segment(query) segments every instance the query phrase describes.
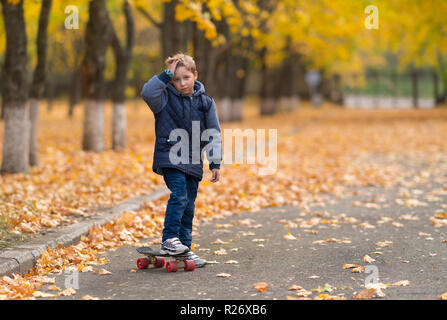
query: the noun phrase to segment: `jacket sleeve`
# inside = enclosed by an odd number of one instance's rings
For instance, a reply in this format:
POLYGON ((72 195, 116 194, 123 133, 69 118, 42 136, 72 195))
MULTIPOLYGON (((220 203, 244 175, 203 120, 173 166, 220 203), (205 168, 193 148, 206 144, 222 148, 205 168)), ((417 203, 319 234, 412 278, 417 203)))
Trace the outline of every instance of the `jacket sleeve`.
POLYGON ((167 91, 166 87, 171 79, 164 71, 158 75, 153 76, 148 82, 144 84, 141 94, 143 99, 148 105, 153 112, 155 114, 159 112, 166 106, 167 102, 167 91))
POLYGON ((213 130, 214 133, 212 137, 211 146, 207 153, 207 158, 209 162, 209 169, 211 170, 215 168, 220 169, 220 165, 222 160, 222 145, 221 130, 218 117, 215 103, 213 98, 212 103, 210 108, 207 113, 206 122, 206 129, 215 129, 216 131, 213 130), (216 154, 210 155, 210 150, 221 150, 216 154))

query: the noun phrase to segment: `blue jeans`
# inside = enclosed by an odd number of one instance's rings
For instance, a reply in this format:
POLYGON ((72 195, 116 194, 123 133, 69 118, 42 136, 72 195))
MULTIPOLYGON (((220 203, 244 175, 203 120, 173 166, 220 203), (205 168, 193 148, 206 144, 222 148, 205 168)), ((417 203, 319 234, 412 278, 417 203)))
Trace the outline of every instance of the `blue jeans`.
POLYGON ((197 178, 187 174, 177 169, 171 168, 162 168, 164 180, 168 188, 171 192, 167 205, 165 215, 164 228, 162 234, 162 242, 169 238, 178 237, 182 244, 190 248, 192 240, 192 227, 194 214, 195 204, 199 182, 197 178))

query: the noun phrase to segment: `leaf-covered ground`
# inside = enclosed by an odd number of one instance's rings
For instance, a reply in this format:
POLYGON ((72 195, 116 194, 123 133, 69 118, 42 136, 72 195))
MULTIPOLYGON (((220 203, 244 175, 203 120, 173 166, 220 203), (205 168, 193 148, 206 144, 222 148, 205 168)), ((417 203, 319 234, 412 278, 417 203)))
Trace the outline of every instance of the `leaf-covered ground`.
MULTIPOLYGON (((198 222, 221 218, 244 211, 255 211, 267 206, 298 205, 303 209, 323 191, 341 197, 346 187, 374 185, 391 186, 403 181, 410 173, 401 162, 427 163, 442 163, 447 154, 447 109, 423 110, 346 110, 327 105, 320 109, 313 109, 305 106, 291 113, 282 113, 272 117, 261 118, 254 107, 254 101, 250 100, 243 123, 222 124, 222 129, 271 128, 278 130, 278 161, 275 175, 258 176, 259 165, 228 164, 223 167, 220 181, 215 184, 209 183, 210 175, 207 171, 200 185, 196 206, 196 218, 198 222)), ((149 109, 141 104, 128 103, 128 121, 127 150, 120 152, 107 151, 99 154, 80 151, 82 126, 82 111, 78 109, 73 120, 66 119, 64 106, 58 106, 50 115, 42 110, 39 135, 41 167, 32 168, 29 175, 4 175, 0 177, 0 214, 4 229, 15 235, 30 235, 43 230, 74 222, 94 213, 94 208, 113 205, 127 198, 146 193, 164 185, 162 178, 151 171, 154 136, 153 129, 153 117, 149 109)), ((80 271, 103 274, 107 271, 102 267, 109 262, 97 256, 103 251, 126 245, 138 245, 142 239, 158 237, 161 231, 166 201, 166 197, 145 205, 137 212, 126 212, 118 219, 100 228, 95 228, 75 246, 45 251, 36 267, 26 276, 3 277, 0 281, 0 298, 9 299, 33 298, 42 296, 39 290, 43 284, 53 281, 50 273, 59 272, 71 266, 80 271)), ((446 226, 445 211, 433 212, 433 225, 446 226)), ((445 166, 437 169, 440 176, 446 175, 445 166)), ((405 199, 408 205, 416 205, 412 197, 405 199)), ((71 294, 57 289, 54 294, 71 294)), ((107 138, 111 130, 107 126, 107 138)), ((110 119, 109 108, 106 119, 110 119)))

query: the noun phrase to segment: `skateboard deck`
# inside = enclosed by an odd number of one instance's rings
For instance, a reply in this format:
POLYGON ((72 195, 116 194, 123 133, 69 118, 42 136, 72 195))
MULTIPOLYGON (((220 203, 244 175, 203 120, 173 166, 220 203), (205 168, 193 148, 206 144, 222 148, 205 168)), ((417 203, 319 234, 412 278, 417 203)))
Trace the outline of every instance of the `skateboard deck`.
POLYGON ((162 268, 165 264, 165 257, 171 260, 166 262, 166 268, 167 272, 176 272, 178 269, 178 264, 183 262, 184 266, 184 271, 192 271, 196 268, 193 260, 188 259, 188 255, 186 253, 177 255, 164 254, 157 250, 150 247, 140 247, 136 248, 137 252, 146 256, 146 258, 139 258, 137 261, 137 265, 138 269, 146 269, 152 264, 156 268, 162 268))

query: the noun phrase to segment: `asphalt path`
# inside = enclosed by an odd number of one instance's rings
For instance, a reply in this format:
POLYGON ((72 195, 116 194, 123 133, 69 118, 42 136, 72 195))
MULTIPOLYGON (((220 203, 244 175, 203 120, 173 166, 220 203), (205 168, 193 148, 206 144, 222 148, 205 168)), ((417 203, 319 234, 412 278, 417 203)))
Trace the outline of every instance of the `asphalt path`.
MULTIPOLYGON (((328 194, 322 194, 320 201, 310 203, 308 209, 292 206, 266 208, 258 212, 246 212, 206 223, 196 223, 194 234, 195 252, 210 262, 204 267, 191 272, 184 272, 180 267, 177 273, 168 273, 165 268, 136 269, 136 261, 140 256, 133 247, 124 247, 102 254, 110 263, 97 267, 107 269, 112 274, 102 275, 95 273, 64 273, 56 276, 56 285, 62 289, 75 285, 76 294, 71 296, 61 296, 49 299, 80 299, 86 295, 104 300, 115 299, 146 300, 204 299, 217 300, 255 300, 259 299, 284 300, 290 297, 300 298, 307 291, 308 298, 313 299, 322 294, 349 299, 363 291, 366 283, 383 283, 386 287, 381 298, 376 295, 373 299, 414 300, 438 299, 441 294, 447 292, 447 227, 435 227, 430 220, 438 210, 447 211, 447 175, 438 173, 411 185, 398 185, 392 188, 373 186, 347 188, 343 200, 328 194), (351 268, 342 268, 347 264, 356 264, 364 268, 364 272, 357 273, 351 268), (391 285, 407 279, 405 287, 391 285), (293 285, 302 287, 304 291, 290 290, 293 285), (375 260, 365 261, 365 255, 375 260)), ((46 284, 40 291, 50 292, 46 284)), ((157 239, 146 239, 142 242, 149 242, 157 239)))

